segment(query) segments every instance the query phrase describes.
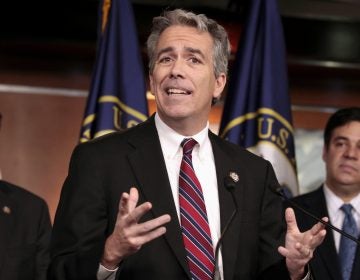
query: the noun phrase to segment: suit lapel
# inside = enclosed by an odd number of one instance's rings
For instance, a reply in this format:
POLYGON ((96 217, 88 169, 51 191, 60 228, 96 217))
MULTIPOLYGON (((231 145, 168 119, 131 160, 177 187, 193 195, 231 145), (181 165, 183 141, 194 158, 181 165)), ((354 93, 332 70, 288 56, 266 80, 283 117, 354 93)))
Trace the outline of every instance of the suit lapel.
MULTIPOLYGON (((224 228, 228 222, 232 214, 235 209, 235 205, 230 192, 226 188, 224 182, 224 178, 229 175, 230 170, 240 174, 238 165, 237 167, 227 152, 223 150, 223 146, 214 135, 210 131, 209 135, 212 145, 214 156, 217 175, 220 208, 221 232, 223 232, 224 228)), ((240 230, 240 223, 233 221, 224 236, 222 242, 222 255, 224 271, 224 279, 233 279, 237 251, 239 239, 238 238, 238 234, 240 230)), ((241 179, 237 182, 234 191, 238 206, 242 205, 243 193, 243 188, 241 188, 242 180, 241 179)), ((241 211, 238 210, 235 219, 236 220, 240 219, 241 211)))
POLYGON ((15 204, 10 197, 11 191, 7 185, 4 181, 0 181, 0 253, 0 268, 0 275, 2 274, 2 270, 7 251, 6 245, 9 244, 14 225, 15 204))
POLYGON ((337 255, 334 242, 333 234, 331 230, 328 230, 328 232, 323 242, 323 246, 321 246, 317 249, 319 257, 320 257, 327 268, 329 272, 329 275, 334 275, 334 279, 341 279, 340 270, 340 268, 338 262, 337 255))
POLYGON ((153 206, 152 211, 154 218, 164 214, 171 215, 171 220, 166 226, 166 230, 165 238, 168 244, 175 255, 178 261, 190 278, 190 275, 187 263, 186 254, 183 243, 177 214, 172 194, 165 163, 155 125, 153 116, 147 122, 142 124, 144 128, 138 136, 129 139, 129 143, 135 147, 135 152, 129 156, 129 161, 134 171, 138 184, 139 189, 145 200, 151 202, 153 206))
MULTIPOLYGON (((333 275, 335 279, 341 279, 340 270, 338 262, 336 249, 335 246, 333 234, 332 230, 328 230, 328 231, 322 245, 317 248, 317 253, 320 258, 329 271, 329 275, 333 275)), ((328 216, 325 197, 322 188, 320 188, 315 192, 314 199, 312 202, 308 204, 308 209, 309 207, 311 213, 313 213, 318 217, 323 217, 328 216)), ((312 224, 308 226, 312 226, 315 220, 311 220, 312 224)))
MULTIPOLYGON (((360 279, 360 246, 358 245, 357 244, 357 249, 352 270, 351 279, 353 280, 360 279)), ((360 238, 357 239, 360 241, 360 238)))

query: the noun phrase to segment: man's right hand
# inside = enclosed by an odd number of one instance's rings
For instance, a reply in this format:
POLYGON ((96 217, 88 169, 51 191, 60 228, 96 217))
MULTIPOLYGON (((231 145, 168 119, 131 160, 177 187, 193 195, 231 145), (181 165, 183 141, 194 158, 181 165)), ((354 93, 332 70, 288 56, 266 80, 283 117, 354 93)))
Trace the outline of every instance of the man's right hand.
POLYGON ((108 269, 113 269, 117 268, 120 262, 126 257, 137 252, 143 244, 149 242, 165 233, 166 229, 164 225, 170 221, 170 215, 166 214, 143 223, 138 223, 141 217, 151 209, 152 205, 149 201, 137 206, 139 196, 138 191, 135 187, 132 187, 129 193, 123 193, 119 203, 119 207, 115 227, 113 233, 107 238, 102 259, 101 264, 108 269))

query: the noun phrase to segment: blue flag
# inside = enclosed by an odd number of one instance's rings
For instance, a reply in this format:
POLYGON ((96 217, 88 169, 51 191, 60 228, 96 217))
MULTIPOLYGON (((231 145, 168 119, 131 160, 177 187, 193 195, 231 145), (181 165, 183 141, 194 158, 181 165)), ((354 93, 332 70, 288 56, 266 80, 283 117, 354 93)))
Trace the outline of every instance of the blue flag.
POLYGON ((294 195, 298 193, 298 184, 296 172, 295 152, 290 100, 288 92, 288 86, 286 56, 286 52, 281 19, 278 9, 276 0, 252 0, 250 9, 244 27, 244 31, 242 35, 233 68, 229 78, 229 86, 226 98, 219 132, 220 136, 244 147, 270 161, 274 167, 279 182, 294 195))
POLYGON ((128 0, 103 0, 100 6, 99 36, 97 50, 97 55, 89 94, 80 136, 80 142, 85 142, 91 139, 105 134, 111 132, 124 129, 135 125, 147 119, 148 115, 148 107, 146 97, 146 85, 144 75, 143 63, 140 55, 138 39, 132 7, 128 0))

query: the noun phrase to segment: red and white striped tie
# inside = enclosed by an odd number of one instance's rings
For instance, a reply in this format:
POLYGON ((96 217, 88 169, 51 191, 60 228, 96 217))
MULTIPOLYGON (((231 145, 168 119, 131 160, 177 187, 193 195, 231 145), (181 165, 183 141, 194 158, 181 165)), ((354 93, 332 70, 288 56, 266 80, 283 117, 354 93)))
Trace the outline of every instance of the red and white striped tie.
POLYGON ((197 142, 191 138, 186 138, 182 141, 181 145, 183 149, 183 156, 180 169, 179 184, 179 193, 180 215, 184 246, 187 252, 188 263, 192 279, 201 280, 211 280, 213 276, 215 260, 214 259, 214 252, 204 199, 200 183, 194 171, 192 163, 192 151, 197 142))

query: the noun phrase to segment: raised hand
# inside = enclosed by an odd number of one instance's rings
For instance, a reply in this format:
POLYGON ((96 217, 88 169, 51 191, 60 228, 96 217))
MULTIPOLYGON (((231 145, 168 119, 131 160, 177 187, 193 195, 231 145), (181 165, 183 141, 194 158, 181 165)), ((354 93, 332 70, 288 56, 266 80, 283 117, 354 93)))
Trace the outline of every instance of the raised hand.
POLYGON ((143 244, 149 242, 165 233, 166 229, 164 225, 170 221, 170 216, 166 214, 143 223, 139 223, 140 218, 152 208, 152 204, 150 202, 146 202, 138 206, 137 205, 139 196, 137 188, 131 188, 129 193, 123 193, 119 203, 117 218, 113 233, 107 238, 101 263, 105 267, 109 269, 115 269, 122 260, 126 257, 137 252, 143 244))
MULTIPOLYGON (((310 260, 313 256, 313 253, 317 246, 319 246, 323 241, 325 237, 326 233, 325 227, 322 223, 318 222, 309 230, 304 232, 300 232, 296 221, 295 214, 292 208, 287 208, 285 213, 285 217, 287 225, 287 229, 285 241, 285 247, 281 246, 278 249, 279 253, 286 258, 286 262, 290 275, 291 279, 302 279, 305 275, 305 267, 310 260)), ((323 218, 324 221, 328 221, 328 218, 323 218)))

